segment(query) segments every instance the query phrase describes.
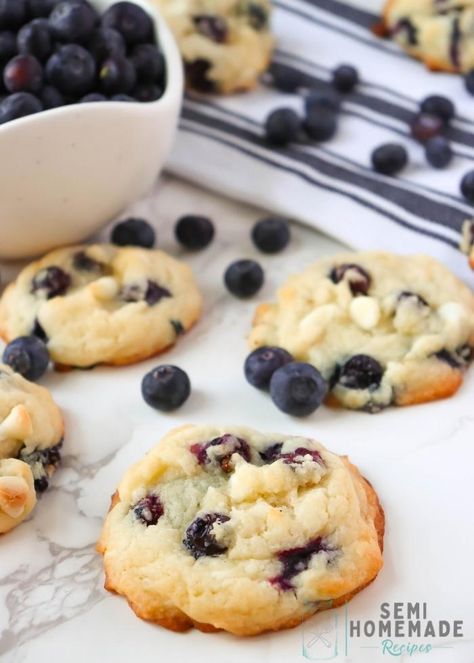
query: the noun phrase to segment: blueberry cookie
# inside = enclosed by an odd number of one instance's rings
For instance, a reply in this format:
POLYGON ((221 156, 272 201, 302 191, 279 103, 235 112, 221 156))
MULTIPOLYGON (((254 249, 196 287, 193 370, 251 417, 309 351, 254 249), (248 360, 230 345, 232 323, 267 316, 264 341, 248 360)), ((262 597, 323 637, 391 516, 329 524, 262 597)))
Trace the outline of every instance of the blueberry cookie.
POLYGON ((430 69, 457 72, 466 72, 474 68, 474 40, 473 36, 474 16, 474 0, 387 0, 383 15, 385 27, 389 33, 408 53, 422 60, 430 69))
POLYGON ((50 477, 59 463, 64 428, 61 413, 50 394, 45 388, 28 381, 5 365, 0 365, 0 534, 7 532, 24 520, 32 511, 36 503, 37 494, 44 492, 48 486, 50 477))
POLYGON ((172 345, 178 336, 190 327, 198 319, 201 309, 201 298, 189 267, 162 252, 133 247, 119 248, 110 245, 73 246, 55 251, 24 269, 15 281, 6 290, 0 303, 0 333, 7 342, 21 335, 35 334, 45 340, 53 360, 58 365, 88 367, 101 363, 112 364, 127 364, 147 358, 172 345))
POLYGON ((172 431, 123 477, 112 503, 97 549, 104 555, 106 588, 124 596, 138 616, 179 632, 194 626, 204 631, 225 630, 238 635, 251 635, 295 626, 319 611, 343 604, 375 578, 382 566, 384 515, 374 490, 347 458, 330 453, 320 444, 308 438, 264 434, 242 427, 187 426, 172 431))
POLYGON ((259 77, 269 66, 274 41, 269 28, 269 19, 271 6, 269 0, 155 0, 169 24, 177 40, 185 65, 188 87, 201 92, 229 93, 243 91, 253 88, 259 77))
POLYGON ((468 255, 469 259, 469 264, 474 271, 474 220, 467 220, 463 225, 463 233, 462 237, 461 250, 468 255))
POLYGON ((349 408, 376 411, 391 404, 406 405, 434 400, 452 395, 462 384, 464 370, 470 362, 474 343, 474 294, 442 265, 427 256, 412 256, 404 257, 382 252, 341 254, 318 261, 301 274, 292 277, 278 292, 277 302, 258 306, 250 339, 251 347, 280 346, 289 351, 297 360, 311 363, 322 373, 330 388, 329 400, 349 408))

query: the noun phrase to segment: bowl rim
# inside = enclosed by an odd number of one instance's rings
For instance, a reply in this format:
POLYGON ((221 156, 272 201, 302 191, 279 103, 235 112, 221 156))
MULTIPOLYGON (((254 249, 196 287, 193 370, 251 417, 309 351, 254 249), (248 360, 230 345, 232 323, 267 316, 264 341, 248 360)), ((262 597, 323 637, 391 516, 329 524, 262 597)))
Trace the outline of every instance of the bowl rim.
MULTIPOLYGON (((151 17, 154 23, 159 42, 165 57, 166 69, 166 85, 163 95, 155 101, 147 102, 133 101, 129 102, 119 101, 102 101, 82 104, 78 102, 65 106, 45 110, 4 123, 0 125, 0 138, 8 132, 12 132, 29 124, 40 123, 59 116, 75 115, 79 112, 86 114, 105 109, 127 111, 154 113, 158 107, 167 105, 181 99, 183 95, 184 81, 183 65, 179 49, 172 33, 155 4, 142 0, 129 0, 135 4, 141 6, 151 17)), ((103 10, 117 2, 117 0, 92 0, 92 4, 103 10)))

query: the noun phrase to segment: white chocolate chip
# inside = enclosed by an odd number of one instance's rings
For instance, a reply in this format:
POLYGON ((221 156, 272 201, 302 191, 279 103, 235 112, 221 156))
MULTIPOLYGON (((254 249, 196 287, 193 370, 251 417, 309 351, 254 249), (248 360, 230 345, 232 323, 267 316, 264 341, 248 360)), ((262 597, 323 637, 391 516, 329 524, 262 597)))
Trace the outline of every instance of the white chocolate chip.
POLYGON ((407 359, 419 359, 428 357, 440 351, 445 345, 443 337, 439 334, 423 335, 415 341, 411 349, 406 356, 407 359))
POLYGON ((316 309, 303 318, 299 326, 299 333, 295 342, 297 347, 294 347, 294 351, 302 351, 314 343, 320 340, 324 335, 328 326, 340 313, 340 309, 334 304, 327 304, 316 309))
POLYGON ((0 440, 5 440, 12 439, 25 441, 32 433, 32 423, 31 418, 25 406, 20 404, 12 408, 8 416, 0 423, 0 440))
POLYGON ((445 345, 453 349, 462 344, 470 336, 471 323, 467 311, 461 304, 454 302, 448 302, 439 307, 438 313, 445 324, 445 334, 446 340, 445 345))
POLYGON ((425 305, 414 296, 408 296, 399 299, 394 318, 394 326, 397 331, 406 334, 419 334, 423 332, 427 320, 430 316, 431 312, 431 308, 425 305))
POLYGON ((90 284, 89 287, 94 297, 99 300, 108 300, 112 299, 117 296, 119 289, 119 285, 115 278, 110 276, 106 276, 98 279, 90 284))
POLYGON ((373 329, 379 322, 381 313, 379 303, 375 298, 364 296, 360 296, 353 299, 350 305, 350 314, 354 322, 361 328, 365 330, 373 329))

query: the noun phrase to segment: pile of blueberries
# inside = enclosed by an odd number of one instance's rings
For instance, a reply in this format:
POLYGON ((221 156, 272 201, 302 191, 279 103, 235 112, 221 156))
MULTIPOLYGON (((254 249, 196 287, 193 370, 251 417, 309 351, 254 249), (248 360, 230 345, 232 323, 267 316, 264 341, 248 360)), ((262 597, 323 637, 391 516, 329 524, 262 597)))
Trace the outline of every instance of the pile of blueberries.
MULTIPOLYGON (((265 122, 265 135, 268 143, 276 147, 283 147, 293 143, 310 141, 321 142, 329 140, 336 134, 338 126, 338 117, 344 97, 354 91, 359 82, 359 73, 353 66, 344 64, 339 66, 332 72, 331 87, 324 90, 307 90, 302 74, 296 70, 278 63, 272 63, 267 81, 279 91, 287 93, 304 93, 304 114, 303 119, 294 109, 285 107, 277 108, 268 115, 265 122)), ((430 95, 420 102, 418 111, 410 123, 410 135, 424 147, 427 162, 435 168, 442 169, 448 166, 453 157, 453 151, 448 137, 450 124, 456 113, 456 108, 450 99, 441 95, 430 95)), ((401 144, 389 142, 378 147, 371 153, 371 162, 375 171, 388 176, 394 176, 404 169, 409 160, 406 148, 401 144)), ((462 179, 460 186, 461 193, 469 202, 474 203, 474 171, 470 171, 462 179)), ((465 78, 466 87, 470 93, 474 95, 474 71, 465 78)))
POLYGON ((157 45, 153 21, 142 8, 131 2, 119 2, 111 6, 102 15, 86 0, 0 0, 0 124, 45 110, 79 102, 118 101, 151 102, 161 97, 165 87, 166 66, 163 54, 157 45))

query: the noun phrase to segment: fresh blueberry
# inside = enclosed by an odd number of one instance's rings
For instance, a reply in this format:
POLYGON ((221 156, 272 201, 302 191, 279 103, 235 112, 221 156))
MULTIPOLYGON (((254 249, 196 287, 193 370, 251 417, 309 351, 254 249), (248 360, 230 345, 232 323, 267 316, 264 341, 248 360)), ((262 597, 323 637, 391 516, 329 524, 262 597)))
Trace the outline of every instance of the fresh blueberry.
POLYGON ((334 557, 334 551, 321 536, 310 541, 304 546, 283 551, 278 554, 278 561, 281 563, 282 569, 280 574, 270 579, 270 583, 282 591, 293 590, 293 579, 308 568, 313 556, 322 552, 331 553, 334 557))
POLYGON ((137 218, 129 218, 117 224, 112 231, 111 238, 112 243, 119 246, 137 246, 145 248, 151 248, 155 245, 156 236, 154 228, 148 222, 143 219, 137 218))
POLYGON ((215 535, 213 533, 213 528, 216 523, 220 524, 230 520, 229 516, 217 513, 209 513, 197 518, 187 527, 183 544, 184 546, 196 560, 205 556, 217 556, 223 554, 227 551, 227 546, 217 542, 215 535))
POLYGON ((129 46, 141 43, 154 43, 154 32, 153 23, 149 15, 139 6, 131 2, 118 2, 109 7, 102 17, 101 23, 104 28, 112 28, 118 31, 122 35, 129 46))
POLYGON ((446 126, 454 118, 456 111, 454 104, 449 98, 439 95, 430 95, 423 100, 420 105, 420 109, 422 113, 438 116, 444 123, 446 126))
POLYGON ((163 94, 163 88, 159 85, 152 83, 139 83, 132 92, 133 97, 138 101, 146 103, 155 101, 160 98, 163 94))
POLYGON ((367 295, 371 285, 372 279, 369 273, 359 265, 350 263, 343 263, 332 268, 328 276, 333 283, 337 284, 343 280, 348 272, 348 283, 351 291, 354 296, 361 295, 367 295))
POLYGON ((27 17, 27 9, 25 0, 0 0, 0 30, 13 30, 17 29, 22 25, 23 25, 27 17))
POLYGON ((34 294, 38 293, 45 295, 46 299, 50 299, 57 296, 61 296, 65 294, 71 285, 71 277, 63 270, 56 266, 50 266, 39 271, 35 276, 32 282, 31 292, 34 294))
POLYGON ((381 383, 384 371, 379 362, 373 358, 367 355, 360 354, 352 357, 344 364, 340 370, 338 381, 342 386, 348 389, 364 389, 375 390, 381 383))
POLYGON ((411 125, 411 133, 414 138, 421 143, 425 143, 432 138, 443 133, 445 126, 444 121, 437 115, 425 113, 419 113, 414 119, 411 125))
POLYGON ((211 68, 211 63, 207 60, 203 58, 199 58, 192 61, 186 61, 185 66, 186 80, 189 87, 194 90, 204 93, 211 93, 216 91, 216 85, 214 81, 210 79, 208 75, 211 68))
POLYGON ((39 112, 44 109, 41 103, 32 93, 20 92, 8 96, 0 102, 0 125, 7 122, 26 116, 39 112))
POLYGON ((196 215, 185 215, 178 220, 175 227, 175 235, 178 241, 186 248, 193 251, 203 249, 209 245, 213 239, 215 232, 214 226, 212 222, 208 217, 196 215))
POLYGON ((227 22, 223 17, 217 15, 207 14, 200 14, 193 17, 193 21, 197 31, 202 35, 214 42, 219 43, 224 43, 227 41, 229 32, 227 22))
POLYGON ((181 369, 175 366, 169 365, 161 365, 152 370, 144 376, 141 387, 144 400, 152 407, 159 410, 167 412, 179 408, 189 397, 191 390, 191 384, 188 375, 181 369))
POLYGON ((74 269, 80 271, 93 273, 100 274, 104 273, 106 267, 104 263, 98 261, 91 257, 84 251, 77 251, 73 256, 73 260, 72 260, 74 269))
POLYGON ((96 76, 96 68, 94 60, 90 53, 81 46, 76 44, 69 44, 60 47, 47 61, 46 70, 48 80, 53 85, 62 93, 67 96, 75 96, 80 97, 91 91, 94 85, 96 76))
POLYGON ((3 80, 5 87, 10 93, 23 92, 27 92, 36 93, 41 89, 43 81, 43 68, 40 62, 32 55, 17 55, 5 65, 3 76, 3 80))
POLYGON ((282 92, 289 93, 295 93, 304 83, 304 75, 297 70, 286 65, 275 62, 271 64, 269 71, 273 87, 282 92))
POLYGON ((258 249, 264 253, 273 254, 277 253, 284 249, 288 244, 290 240, 290 229, 287 220, 280 217, 270 217, 258 221, 254 226, 251 235, 253 242, 258 249))
POLYGON ((406 149, 401 145, 393 143, 387 143, 376 148, 372 153, 371 158, 373 167, 376 172, 386 175, 394 175, 400 172, 408 164, 408 157, 406 149))
POLYGON ((469 202, 474 204, 474 169, 465 174, 462 179, 460 185, 460 189, 462 194, 469 202))
POLYGON ((164 515, 164 507, 159 497, 154 494, 149 494, 137 502, 132 508, 135 518, 139 520, 147 527, 152 526, 157 524, 159 519, 164 515))
POLYGON ((287 364, 294 361, 292 355, 283 348, 270 346, 263 346, 253 351, 246 359, 244 366, 244 371, 247 381, 253 386, 260 389, 268 389, 271 378, 275 371, 287 364))
POLYGON ((267 117, 265 123, 265 133, 267 141, 271 144, 277 146, 284 146, 297 140, 301 129, 301 121, 298 115, 293 109, 287 108, 280 108, 271 112, 267 117))
POLYGON ((465 74, 464 81, 466 89, 469 93, 469 94, 474 95, 474 69, 465 74))
POLYGON ((251 462, 251 454, 249 445, 246 441, 231 434, 225 434, 222 436, 214 439, 206 443, 198 443, 191 445, 190 450, 195 456, 200 465, 206 465, 209 463, 216 463, 226 473, 232 472, 234 468, 232 461, 232 455, 237 454, 243 458, 247 462, 251 462), (212 449, 212 455, 207 454, 209 449, 212 449))
POLYGON ((39 94, 39 97, 43 105, 43 109, 50 109, 60 107, 66 104, 66 100, 64 96, 53 86, 47 85, 42 88, 39 94))
POLYGON ((123 287, 121 291, 121 299, 126 302, 134 302, 145 301, 149 306, 153 306, 158 303, 164 298, 168 298, 172 296, 170 291, 149 278, 144 284, 128 284, 123 287))
POLYGON ((227 269, 224 276, 225 285, 230 292, 237 297, 242 298, 247 298, 253 296, 262 287, 264 280, 264 272, 260 265, 254 260, 244 259, 233 262, 227 269))
POLYGON ((120 94, 112 95, 110 98, 111 101, 128 102, 135 102, 136 100, 132 97, 129 95, 122 93, 118 93, 120 94))
POLYGON ((443 136, 435 136, 427 141, 425 145, 425 153, 427 161, 434 167, 438 169, 443 169, 450 163, 453 157, 453 152, 448 139, 443 136))
POLYGON ((99 80, 102 91, 108 95, 123 93, 127 94, 134 88, 136 81, 136 75, 135 70, 130 60, 122 56, 115 55, 108 58, 102 63, 99 69, 99 80))
POLYGON ((357 69, 350 65, 339 65, 333 72, 332 82, 335 88, 342 93, 349 93, 355 88, 359 81, 359 75, 357 69))
POLYGON ((162 80, 165 72, 165 60, 162 52, 155 45, 149 44, 140 44, 134 48, 131 54, 130 59, 135 69, 138 82, 152 83, 162 80))
POLYGON ((49 16, 59 0, 26 0, 27 12, 31 17, 36 18, 45 18, 49 16))
POLYGON ((92 92, 85 95, 78 101, 81 103, 89 103, 102 102, 107 101, 107 97, 104 95, 100 93, 96 92, 92 92))
POLYGON ((300 417, 309 415, 321 406, 327 392, 327 384, 318 370, 312 365, 299 362, 292 362, 276 370, 273 374, 270 381, 270 393, 273 401, 278 408, 288 414, 300 417))
POLYGON ((335 135, 338 126, 337 121, 337 117, 331 109, 320 107, 310 111, 305 118, 303 124, 304 129, 308 137, 313 140, 319 142, 329 141, 335 135))
POLYGON ((340 110, 341 102, 340 96, 332 90, 325 91, 311 91, 305 98, 305 108, 307 115, 319 109, 327 109, 335 113, 336 113, 340 110))
POLYGON ((86 43, 92 36, 98 20, 98 14, 91 4, 85 0, 65 0, 55 6, 49 18, 50 25, 53 36, 57 41, 69 43, 86 43))
POLYGON ((42 62, 46 60, 51 54, 53 50, 53 42, 48 21, 44 18, 39 18, 34 20, 22 27, 17 36, 17 44, 19 53, 32 55, 42 62))
POLYGON ((126 55, 126 45, 122 36, 116 29, 100 27, 93 33, 91 40, 88 44, 88 49, 92 54, 98 63, 101 63, 109 57, 126 55))
POLYGON ((48 350, 44 342, 35 336, 32 335, 19 337, 10 342, 6 347, 3 354, 3 362, 8 365, 16 372, 20 374, 27 379, 34 381, 39 379, 45 372, 48 366, 50 359, 48 350))
POLYGON ((17 53, 17 47, 16 36, 14 32, 8 31, 0 31, 0 65, 12 59, 17 53))

